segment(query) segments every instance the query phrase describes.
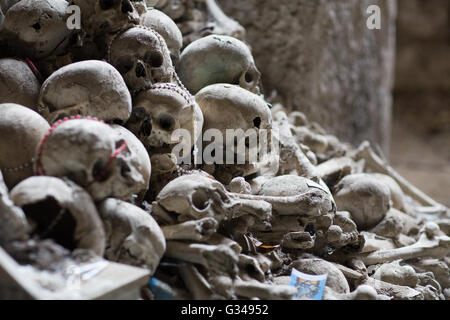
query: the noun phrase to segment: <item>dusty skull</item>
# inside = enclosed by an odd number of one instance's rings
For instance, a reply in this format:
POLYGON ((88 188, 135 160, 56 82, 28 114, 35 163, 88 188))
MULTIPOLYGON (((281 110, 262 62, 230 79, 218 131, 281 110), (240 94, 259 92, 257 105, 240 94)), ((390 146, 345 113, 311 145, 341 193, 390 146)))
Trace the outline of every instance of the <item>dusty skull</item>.
POLYGON ((132 195, 138 193, 147 188, 145 178, 138 170, 137 165, 141 162, 128 146, 126 142, 112 127, 99 121, 87 119, 63 119, 53 126, 51 132, 45 138, 38 149, 34 165, 36 173, 46 175, 60 177, 66 176, 87 190, 95 201, 101 201, 108 197, 113 197, 130 201, 132 195))
POLYGON ((30 108, 36 110, 40 87, 41 87, 40 83, 31 69, 25 62, 17 59, 9 58, 0 59, 0 103, 16 103, 30 108))
POLYGON ((3 173, 6 184, 10 189, 23 180, 33 175, 32 164, 36 149, 43 138, 50 128, 49 123, 36 112, 23 106, 15 104, 0 104, 0 135, 2 138, 0 141, 0 168, 3 173))
POLYGON ((72 31, 67 28, 66 23, 68 16, 66 12, 69 4, 64 0, 44 0, 40 1, 30 0, 23 0, 9 8, 6 14, 2 31, 8 41, 8 45, 31 58, 40 59, 56 54, 61 53, 67 45, 72 31))
POLYGON ((168 82, 163 84, 155 84, 149 89, 140 93, 135 99, 134 104, 133 111, 127 126, 144 144, 149 149, 173 145, 182 142, 173 135, 176 130, 181 129, 187 130, 190 134, 191 142, 189 146, 191 148, 201 134, 203 123, 203 116, 200 108, 190 94, 177 86, 168 82))
POLYGON ((140 140, 131 132, 122 126, 118 125, 112 125, 112 128, 118 133, 120 137, 126 141, 127 145, 132 153, 136 155, 135 159, 136 161, 134 164, 140 174, 141 173, 145 183, 142 184, 142 188, 139 192, 139 194, 144 195, 149 188, 150 179, 152 170, 150 158, 148 153, 146 149, 140 140))
POLYGON ((166 245, 165 239, 162 231, 152 216, 138 207, 126 202, 115 199, 108 199, 99 204, 99 212, 103 220, 107 239, 106 245, 105 258, 114 261, 148 268, 153 275, 165 251, 166 245))
POLYGON ((137 26, 118 34, 111 42, 109 48, 109 62, 118 69, 124 78, 129 89, 134 94, 156 83, 167 82, 172 82, 174 74, 174 67, 173 69, 169 50, 163 38, 156 32, 153 29, 141 26, 137 26))
POLYGON ((141 25, 152 28, 162 36, 166 42, 171 55, 172 62, 174 63, 178 60, 180 55, 180 51, 183 45, 183 37, 181 31, 173 20, 163 12, 156 9, 149 9, 141 18, 141 25))
MULTIPOLYGON (((226 84, 215 84, 207 87, 198 92, 195 98, 203 113, 204 119, 203 132, 210 130, 219 130, 223 138, 223 155, 229 157, 233 154, 237 157, 239 146, 245 145, 245 153, 240 154, 241 158, 245 156, 245 164, 233 164, 233 169, 240 170, 233 178, 240 175, 247 176, 258 172, 264 156, 264 148, 269 154, 272 137, 272 118, 270 110, 267 103, 260 97, 238 86, 226 84), (234 141, 227 141, 232 138, 226 131, 233 130, 237 134, 234 138, 234 141), (248 156, 257 153, 259 159, 256 161, 248 156), (244 135, 238 135, 239 130, 243 131, 244 135), (234 151, 230 148, 234 142, 234 151)), ((227 165, 219 165, 224 168, 227 165)))
POLYGON ((180 216, 178 220, 196 220, 208 217, 214 218, 219 222, 236 218, 246 215, 251 215, 264 221, 271 219, 271 205, 265 201, 241 199, 238 194, 228 192, 222 184, 211 178, 198 174, 193 174, 180 177, 170 182, 159 194, 156 201, 158 205, 168 212, 175 213, 180 216))
POLYGON ((123 79, 119 72, 112 66, 106 62, 93 60, 74 63, 61 68, 55 72, 46 80, 42 86, 39 99, 39 112, 51 123, 59 119, 66 117, 79 115, 96 117, 102 120, 113 122, 125 123, 128 119, 131 113, 132 104, 131 96, 123 79))
POLYGON ((90 249, 99 255, 103 255, 105 247, 105 236, 102 223, 95 206, 90 196, 81 188, 67 179, 62 179, 51 177, 30 177, 19 184, 11 191, 10 196, 15 205, 21 207, 24 212, 26 217, 33 229, 32 233, 38 236, 42 239, 46 239, 50 238, 69 250, 73 250, 77 248, 90 249))
POLYGON ((177 71, 183 84, 194 94, 198 92, 205 87, 217 83, 225 83, 238 85, 245 89, 255 93, 259 93, 258 85, 260 78, 260 73, 256 67, 252 54, 246 44, 241 41, 229 36, 212 35, 200 39, 192 43, 184 49, 177 65, 177 71))
POLYGON ((352 218, 357 225, 359 229, 366 229, 374 227, 384 218, 391 207, 391 193, 389 187, 374 176, 369 174, 354 174, 345 177, 339 182, 335 188, 334 194, 338 210, 350 212, 352 218))
POLYGON ((118 32, 139 22, 139 15, 136 9, 133 5, 133 1, 127 0, 71 0, 74 4, 80 7, 81 11, 81 18, 84 31, 93 36, 118 32))

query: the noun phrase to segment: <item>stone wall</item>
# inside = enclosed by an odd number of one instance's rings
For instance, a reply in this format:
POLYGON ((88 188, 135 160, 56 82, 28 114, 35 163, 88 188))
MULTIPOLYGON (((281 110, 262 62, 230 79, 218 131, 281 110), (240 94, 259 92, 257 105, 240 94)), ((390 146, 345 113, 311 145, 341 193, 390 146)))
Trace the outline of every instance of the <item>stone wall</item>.
POLYGON ((389 144, 391 116, 391 95, 395 50, 395 30, 396 0, 222 0, 219 1, 225 12, 240 22, 247 30, 247 40, 252 47, 257 64, 263 75, 263 84, 267 96, 275 89, 281 96, 285 104, 291 108, 305 112, 310 119, 318 122, 338 137, 355 145, 366 139, 379 144, 387 154, 389 144), (382 29, 371 31, 366 26, 367 17, 366 10, 372 4, 378 4, 382 10, 382 29))

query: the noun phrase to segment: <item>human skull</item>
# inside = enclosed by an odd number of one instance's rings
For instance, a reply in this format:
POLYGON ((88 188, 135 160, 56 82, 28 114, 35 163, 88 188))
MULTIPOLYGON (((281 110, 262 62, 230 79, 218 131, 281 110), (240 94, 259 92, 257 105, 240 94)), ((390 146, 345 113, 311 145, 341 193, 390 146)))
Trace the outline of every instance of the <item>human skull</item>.
POLYGON ((215 218, 219 223, 225 220, 229 220, 246 215, 251 215, 263 221, 271 219, 271 205, 263 201, 242 199, 236 194, 228 192, 222 184, 211 178, 198 174, 192 174, 180 177, 170 182, 158 195, 156 201, 159 206, 168 212, 178 214, 180 222, 184 220, 198 220, 208 217, 215 218))
POLYGON ((183 84, 194 94, 209 85, 220 83, 225 83, 237 85, 254 93, 259 93, 258 85, 260 80, 260 73, 256 67, 253 57, 250 50, 246 44, 239 40, 228 36, 212 35, 200 39, 192 43, 183 50, 177 65, 177 71, 183 84))
POLYGON ((0 103, 13 103, 22 105, 30 108, 37 111, 37 103, 39 95, 39 91, 41 86, 37 78, 26 62, 17 59, 9 58, 0 59, 0 103))
POLYGON ((8 104, 0 104, 0 135, 3 139, 0 139, 0 168, 3 173, 6 184, 10 189, 23 180, 33 175, 33 171, 32 164, 36 149, 43 138, 50 128, 49 123, 36 112, 30 109, 20 105, 6 103, 8 104))
POLYGON ((339 211, 346 211, 350 212, 352 218, 360 230, 369 229, 374 227, 384 219, 392 204, 389 187, 383 183, 376 177, 370 174, 353 174, 345 177, 336 185, 334 192, 334 197, 339 211))
POLYGON ((15 205, 21 207, 24 212, 26 217, 33 229, 32 233, 43 239, 51 238, 57 243, 70 250, 74 250, 78 248, 89 249, 102 257, 105 247, 105 235, 102 223, 95 206, 90 196, 81 188, 69 180, 43 176, 41 177, 31 177, 21 182, 11 191, 10 196, 15 205))
MULTIPOLYGON (((233 164, 232 169, 239 169, 237 173, 232 178, 240 175, 244 177, 255 173, 259 171, 261 167, 263 153, 260 153, 265 146, 269 154, 272 137, 272 118, 270 110, 267 103, 260 97, 236 85, 222 84, 215 84, 207 87, 198 92, 195 98, 203 113, 204 119, 203 132, 210 130, 219 130, 222 135, 224 143, 224 155, 232 153, 236 155, 238 150, 231 150, 229 145, 232 141, 227 144, 229 137, 226 130, 242 130, 246 134, 235 137, 234 144, 234 149, 240 145, 245 145, 245 164, 233 164), (260 163, 256 162, 248 156, 255 151, 258 155, 260 163), (254 136, 258 142, 256 146, 249 143, 254 136), (259 139, 265 136, 266 141, 259 139)), ((225 165, 219 165, 215 165, 222 168, 228 167, 225 165)))
POLYGON ((178 61, 180 54, 181 49, 183 45, 183 37, 181 31, 173 20, 163 12, 156 9, 149 9, 141 18, 141 25, 154 29, 157 32, 163 37, 166 43, 171 54, 171 58, 174 65, 178 61))
POLYGON ((9 46, 17 50, 17 53, 24 54, 29 58, 40 59, 53 55, 61 53, 65 48, 72 33, 66 26, 68 2, 64 0, 43 0, 39 1, 31 0, 23 0, 9 8, 6 14, 2 30, 8 42, 9 46))
POLYGON ((139 158, 127 145, 126 141, 110 126, 99 121, 87 119, 72 119, 60 120, 54 124, 50 133, 45 137, 37 151, 34 167, 37 174, 60 177, 66 176, 87 190, 95 201, 101 201, 108 197, 113 197, 126 200, 131 200, 131 196, 138 193, 147 188, 147 184, 142 173, 138 171, 139 158))
POLYGON ((150 270, 151 275, 153 275, 165 251, 166 246, 166 242, 162 231, 152 216, 138 207, 126 202, 115 199, 107 199, 99 204, 98 208, 104 223, 107 241, 105 254, 105 258, 109 260, 141 267, 145 267, 150 270))
POLYGON ((80 7, 82 16, 81 17, 84 31, 92 36, 104 35, 110 33, 115 33, 137 24, 139 21, 139 14, 134 6, 132 1, 128 0, 72 0, 72 3, 80 7))
POLYGON ((123 79, 119 72, 112 66, 106 62, 95 60, 74 63, 61 68, 55 72, 43 83, 40 94, 39 101, 39 112, 51 123, 66 117, 79 115, 96 117, 105 121, 119 123, 125 123, 131 114, 132 104, 131 96, 123 79))
POLYGON ((173 69, 169 50, 163 38, 156 32, 150 28, 141 26, 137 26, 118 34, 111 42, 109 48, 109 62, 118 69, 124 78, 129 89, 134 94, 156 83, 172 82, 174 74, 174 67, 173 69))
POLYGON ((134 104, 133 111, 127 126, 144 144, 148 150, 155 148, 161 148, 165 146, 172 146, 181 142, 172 135, 177 129, 184 129, 189 132, 191 140, 190 149, 201 135, 203 123, 203 116, 200 108, 190 94, 177 86, 169 83, 163 84, 155 84, 149 89, 140 93, 135 99, 134 104))
POLYGON ((135 165, 137 169, 142 175, 145 182, 142 186, 142 190, 139 192, 143 197, 149 188, 150 179, 152 170, 150 157, 145 147, 139 139, 132 133, 128 130, 122 126, 118 125, 112 125, 112 127, 119 135, 122 139, 126 141, 127 145, 132 153, 136 155, 136 161, 135 165))

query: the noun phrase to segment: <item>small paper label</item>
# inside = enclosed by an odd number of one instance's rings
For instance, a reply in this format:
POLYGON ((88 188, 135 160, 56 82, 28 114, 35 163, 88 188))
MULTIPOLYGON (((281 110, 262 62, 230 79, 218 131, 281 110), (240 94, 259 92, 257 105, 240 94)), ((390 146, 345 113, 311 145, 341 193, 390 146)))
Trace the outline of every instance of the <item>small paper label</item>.
POLYGON ((294 286, 297 290, 297 294, 293 299, 304 300, 322 300, 325 286, 327 279, 328 274, 320 275, 311 275, 305 274, 293 268, 292 272, 290 285, 294 286))

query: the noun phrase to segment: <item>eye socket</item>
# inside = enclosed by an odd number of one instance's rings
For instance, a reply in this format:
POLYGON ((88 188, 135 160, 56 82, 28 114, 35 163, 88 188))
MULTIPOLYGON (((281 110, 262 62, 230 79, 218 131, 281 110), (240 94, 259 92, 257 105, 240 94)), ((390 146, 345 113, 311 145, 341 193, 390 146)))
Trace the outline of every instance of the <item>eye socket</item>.
POLYGON ((168 131, 172 129, 175 125, 175 121, 173 117, 169 115, 164 113, 165 114, 161 114, 158 118, 158 123, 161 128, 162 129, 168 131))
POLYGON ((153 68, 160 68, 163 64, 164 60, 162 55, 161 54, 161 53, 154 51, 156 52, 153 52, 146 54, 145 59, 149 65, 153 68))
POLYGON ((39 31, 41 28, 41 24, 38 22, 34 24, 33 23, 32 27, 35 31, 39 31))
POLYGON ((256 117, 253 121, 254 126, 259 129, 260 129, 260 128, 262 121, 260 117, 256 117))
POLYGON ((121 166, 121 176, 126 178, 131 171, 130 167, 125 163, 122 163, 121 166))
POLYGON ((103 10, 107 10, 112 8, 118 1, 116 0, 100 0, 99 3, 101 9, 103 10))
POLYGON ((102 159, 98 159, 94 166, 92 170, 92 175, 96 182, 104 182, 110 177, 111 173, 110 168, 106 168, 106 164, 102 159))
POLYGON ((122 74, 126 74, 128 72, 133 68, 134 64, 133 59, 130 57, 121 57, 116 64, 116 67, 118 71, 122 74))
POLYGON ((202 192, 199 190, 197 190, 192 196, 192 204, 198 211, 202 211, 208 208, 210 204, 208 197, 202 192))
POLYGON ((141 135, 145 137, 149 137, 151 134, 152 130, 152 126, 150 120, 145 120, 142 124, 140 132, 140 136, 141 135))
POLYGON ((250 72, 246 72, 245 77, 245 81, 248 83, 252 83, 254 81, 254 77, 252 73, 250 72))

